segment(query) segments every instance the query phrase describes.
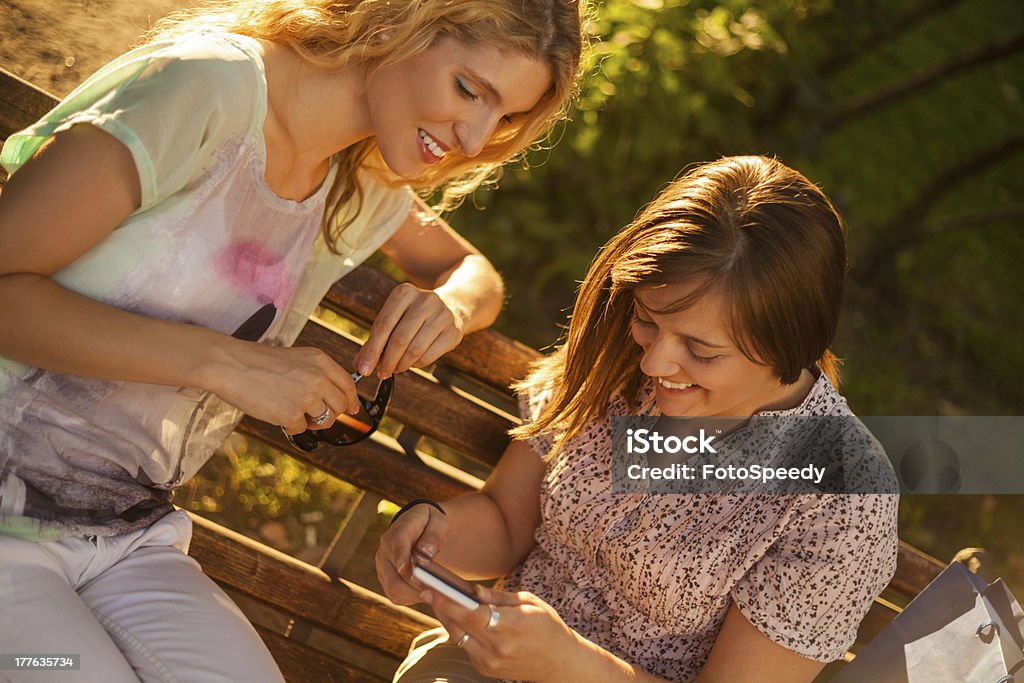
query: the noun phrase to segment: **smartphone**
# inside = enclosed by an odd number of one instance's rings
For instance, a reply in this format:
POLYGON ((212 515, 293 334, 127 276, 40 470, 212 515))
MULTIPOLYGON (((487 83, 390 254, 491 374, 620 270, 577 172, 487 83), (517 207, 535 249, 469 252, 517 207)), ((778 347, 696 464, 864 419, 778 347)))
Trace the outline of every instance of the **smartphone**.
POLYGON ((414 553, 412 559, 412 576, 421 583, 466 608, 472 610, 478 608, 480 604, 475 597, 474 585, 466 580, 421 554, 414 553))

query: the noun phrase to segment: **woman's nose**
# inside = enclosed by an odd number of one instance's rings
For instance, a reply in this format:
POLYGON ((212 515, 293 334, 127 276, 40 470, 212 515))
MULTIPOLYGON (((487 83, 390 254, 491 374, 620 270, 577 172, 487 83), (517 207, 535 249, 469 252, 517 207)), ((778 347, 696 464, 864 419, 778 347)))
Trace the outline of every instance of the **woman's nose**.
POLYGON ((481 153, 495 131, 498 117, 481 113, 475 117, 456 124, 455 131, 462 153, 468 157, 474 157, 481 153))
POLYGON ((640 364, 642 372, 651 377, 670 377, 679 374, 682 365, 678 361, 679 349, 674 347, 669 338, 659 337, 643 348, 643 353, 640 364))

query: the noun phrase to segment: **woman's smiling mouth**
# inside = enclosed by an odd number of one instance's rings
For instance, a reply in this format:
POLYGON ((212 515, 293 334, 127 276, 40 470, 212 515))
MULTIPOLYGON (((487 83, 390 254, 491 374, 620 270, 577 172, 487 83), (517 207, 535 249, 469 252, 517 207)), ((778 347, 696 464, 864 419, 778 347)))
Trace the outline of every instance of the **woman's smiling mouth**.
POLYGON ((443 159, 446 154, 447 150, 442 144, 437 141, 425 131, 419 128, 418 132, 421 142, 421 146, 424 158, 429 163, 435 163, 443 159))
POLYGON ((670 390, 677 391, 684 391, 698 386, 697 385, 677 382, 672 382, 660 377, 656 379, 660 385, 670 390))

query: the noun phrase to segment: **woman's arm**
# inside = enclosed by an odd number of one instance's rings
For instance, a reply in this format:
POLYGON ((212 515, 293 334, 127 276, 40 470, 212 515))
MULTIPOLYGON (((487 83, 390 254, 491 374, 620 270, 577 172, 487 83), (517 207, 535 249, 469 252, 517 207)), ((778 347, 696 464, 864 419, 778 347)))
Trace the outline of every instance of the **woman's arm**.
POLYGON ((8 181, 0 198, 0 336, 0 355, 36 367, 84 376, 208 389, 250 415, 295 431, 307 429, 305 414, 320 414, 325 402, 337 412, 358 406, 350 375, 318 350, 274 348, 241 340, 204 328, 139 316, 88 298, 59 285, 49 277, 100 243, 140 205, 139 179, 130 151, 113 136, 93 126, 79 125, 55 136, 8 181))
POLYGON ((366 375, 375 370, 383 377, 415 367, 428 365, 460 343, 464 335, 492 324, 501 309, 504 293, 502 280, 489 261, 417 198, 405 221, 382 249, 413 281, 396 287, 376 317, 367 342, 355 360, 355 368, 366 375))
POLYGON ((383 536, 376 557, 377 571, 386 595, 399 605, 421 602, 422 587, 410 581, 410 560, 414 548, 469 579, 491 578, 506 574, 525 559, 534 543, 534 532, 540 521, 539 492, 545 468, 544 462, 527 443, 517 441, 510 444, 481 491, 467 494, 443 503, 445 515, 427 505, 418 505, 404 513, 383 536))
POLYGON ((734 603, 730 608, 706 663, 695 683, 710 683, 744 681, 771 683, 803 683, 812 681, 824 666, 823 662, 808 659, 773 641, 747 620, 734 603))
POLYGON ((493 578, 507 574, 524 560, 535 544, 534 534, 540 522, 540 491, 545 469, 544 462, 526 441, 513 441, 508 447, 482 489, 477 495, 482 500, 487 500, 487 517, 474 515, 483 513, 483 506, 461 513, 463 533, 450 533, 444 546, 434 558, 441 563, 471 578, 493 578))

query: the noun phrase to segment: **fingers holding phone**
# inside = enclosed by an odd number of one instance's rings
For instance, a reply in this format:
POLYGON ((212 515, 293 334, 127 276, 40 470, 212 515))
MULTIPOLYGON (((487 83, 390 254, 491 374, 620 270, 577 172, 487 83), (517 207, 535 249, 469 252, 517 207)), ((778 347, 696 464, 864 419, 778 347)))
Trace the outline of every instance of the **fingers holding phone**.
POLYGON ((553 608, 537 596, 527 592, 510 593, 474 585, 473 599, 480 605, 472 610, 437 590, 427 591, 427 601, 451 637, 451 642, 464 649, 478 672, 494 678, 522 680, 568 680, 574 675, 573 662, 577 655, 584 656, 589 652, 587 642, 566 625, 553 608))
POLYGON ((412 578, 420 582, 426 588, 432 589, 468 610, 476 610, 481 605, 476 598, 476 588, 473 584, 422 554, 414 553, 412 560, 412 578))
POLYGON ((382 536, 375 560, 377 573, 386 596, 396 604, 407 605, 423 602, 420 595, 425 588, 412 578, 413 565, 412 558, 416 554, 429 558, 435 556, 442 546, 449 530, 449 524, 443 513, 429 505, 416 505, 401 515, 382 536))

